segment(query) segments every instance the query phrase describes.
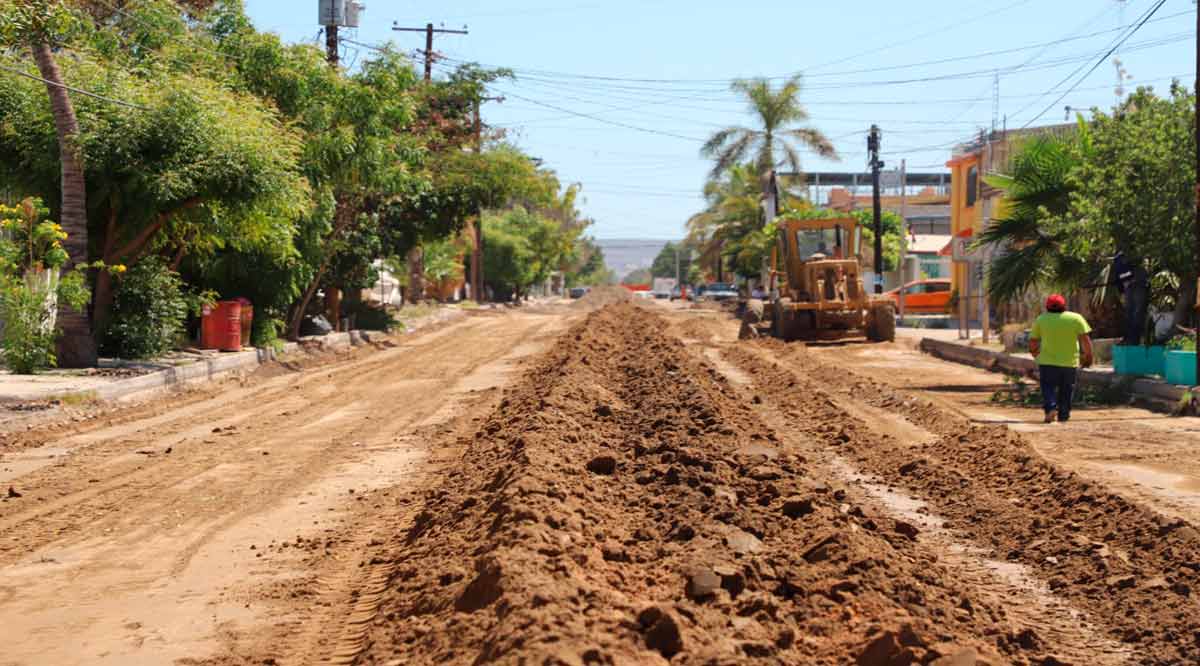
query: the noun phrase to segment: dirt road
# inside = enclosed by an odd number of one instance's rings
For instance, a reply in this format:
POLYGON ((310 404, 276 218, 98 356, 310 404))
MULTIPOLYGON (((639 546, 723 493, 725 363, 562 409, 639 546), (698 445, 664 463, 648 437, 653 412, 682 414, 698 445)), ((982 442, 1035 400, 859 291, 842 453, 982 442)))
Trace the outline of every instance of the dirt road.
MULTIPOLYGON (((42 446, 18 450, 0 447, 0 481, 23 495, 0 503, 0 664, 168 664, 180 659, 236 663, 285 651, 295 663, 313 663, 336 649, 337 633, 360 588, 361 558, 380 529, 379 511, 404 512, 406 498, 438 465, 437 437, 484 409, 521 358, 539 351, 564 325, 563 314, 478 314, 435 331, 405 338, 392 348, 364 351, 300 373, 281 366, 260 371, 264 376, 116 414, 47 435, 42 446)), ((19 437, 23 444, 37 437, 37 432, 19 437)))
POLYGON ((1159 461, 1189 475, 1194 455, 1170 437, 1195 425, 1122 409, 1118 427, 1099 409, 1056 431, 1027 425, 1024 413, 978 402, 995 377, 957 378, 957 368, 912 355, 901 345, 790 346, 771 340, 737 342, 737 323, 721 312, 596 296, 574 307, 479 316, 385 349, 303 372, 288 372, 91 425, 0 461, 24 495, 0 504, 0 633, 13 663, 356 664, 787 664, 893 666, 1200 664, 1200 534, 1187 519, 1187 497, 1148 490, 1096 463, 1106 427, 1148 441, 1159 461))

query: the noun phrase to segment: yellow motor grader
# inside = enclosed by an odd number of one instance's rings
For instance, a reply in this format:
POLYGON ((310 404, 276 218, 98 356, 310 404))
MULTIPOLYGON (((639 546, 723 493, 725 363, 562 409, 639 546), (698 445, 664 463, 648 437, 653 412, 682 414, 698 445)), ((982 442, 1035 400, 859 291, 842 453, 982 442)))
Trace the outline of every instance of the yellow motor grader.
POLYGON ((752 299, 746 305, 741 334, 743 338, 769 335, 785 340, 832 340, 863 335, 873 341, 893 341, 895 336, 894 304, 884 296, 872 297, 864 287, 861 270, 861 230, 854 217, 804 220, 779 219, 776 247, 772 251, 768 300, 752 299))

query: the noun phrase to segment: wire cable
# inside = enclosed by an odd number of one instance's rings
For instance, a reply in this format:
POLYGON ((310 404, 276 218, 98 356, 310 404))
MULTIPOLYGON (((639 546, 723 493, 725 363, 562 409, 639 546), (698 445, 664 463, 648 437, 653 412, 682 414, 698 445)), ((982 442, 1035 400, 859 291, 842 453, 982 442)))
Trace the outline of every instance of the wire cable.
POLYGON ((1092 66, 1084 75, 1077 79, 1075 83, 1038 114, 1023 125, 1022 129, 1027 128, 1056 106, 1069 94, 1073 91, 1134 34, 1165 4, 1167 0, 1158 0, 1157 4, 1152 7, 1132 29, 1108 49, 1092 66))
POLYGON ((120 106, 149 112, 149 108, 136 104, 108 97, 86 90, 76 87, 51 81, 36 75, 30 74, 17 68, 4 65, 0 65, 0 70, 6 71, 26 78, 41 82, 45 84, 63 89, 92 98, 120 106))

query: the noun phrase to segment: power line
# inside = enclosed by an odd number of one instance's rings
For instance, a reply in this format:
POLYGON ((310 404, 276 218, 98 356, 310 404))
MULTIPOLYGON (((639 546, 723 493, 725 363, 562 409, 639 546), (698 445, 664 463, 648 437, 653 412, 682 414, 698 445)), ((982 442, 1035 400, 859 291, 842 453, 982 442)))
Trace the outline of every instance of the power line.
POLYGON ((1112 45, 1104 55, 1097 59, 1090 69, 1069 88, 1038 114, 1023 125, 1023 129, 1028 127, 1056 106, 1069 94, 1076 88, 1102 64, 1127 40, 1134 34, 1165 4, 1166 0, 1158 0, 1157 4, 1153 6, 1131 30, 1112 45))
POLYGON ((575 116, 591 119, 606 124, 642 132, 703 143, 705 139, 637 126, 610 120, 596 115, 574 111, 555 105, 529 98, 501 89, 500 93, 531 103, 575 116))
MULTIPOLYGON (((961 56, 887 66, 804 75, 806 79, 909 69, 916 67, 985 58, 1036 49, 1044 50, 1048 47, 1106 34, 1123 31, 1131 26, 1120 27, 1018 47, 983 52, 961 56)), ((723 88, 735 79, 662 79, 622 77, 569 73, 535 69, 508 67, 527 78, 560 79, 574 79, 589 81, 598 86, 619 87, 612 84, 623 83, 650 83, 666 85, 687 84, 711 84, 718 87, 699 89, 709 93, 723 92, 723 88)), ((1039 56, 1041 52, 1021 65, 999 68, 1003 71, 1020 69, 1028 65, 1039 56)), ((1164 21, 1194 13, 1185 11, 1162 17, 1155 21, 1164 21)), ((991 75, 997 67, 966 73, 972 75, 991 75)), ((836 83, 834 87, 852 87, 876 82, 836 83)), ((823 89, 831 84, 809 84, 808 89, 823 89)), ((658 88, 635 87, 625 86, 624 89, 643 90, 662 90, 658 88)), ((767 80, 777 80, 789 78, 788 76, 771 76, 767 80)), ((465 62, 459 59, 445 57, 446 61, 465 62)), ((1075 56, 1090 59, 1090 54, 1075 56)), ((1052 64, 1067 64, 1058 60, 1052 64)), ((1190 37, 1190 32, 1182 34, 1190 37)))
POLYGON ((63 89, 92 98, 102 101, 129 108, 145 111, 149 111, 149 108, 136 104, 108 97, 79 88, 45 79, 40 76, 33 75, 19 69, 0 64, 0 69, 26 78, 41 82, 45 84, 63 89))

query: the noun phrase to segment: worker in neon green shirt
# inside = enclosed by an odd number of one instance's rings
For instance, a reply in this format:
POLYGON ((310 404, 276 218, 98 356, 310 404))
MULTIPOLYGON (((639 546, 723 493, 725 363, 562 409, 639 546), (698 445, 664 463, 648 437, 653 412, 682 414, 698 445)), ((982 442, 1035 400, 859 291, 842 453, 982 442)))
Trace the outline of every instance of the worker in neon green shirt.
POLYGON ((1077 313, 1067 311, 1065 297, 1053 293, 1045 302, 1046 311, 1035 320, 1030 335, 1030 350, 1039 366, 1039 377, 1043 398, 1044 423, 1052 423, 1057 415, 1058 422, 1067 422, 1070 418, 1072 399, 1079 367, 1090 367, 1093 362, 1093 349, 1089 334, 1092 330, 1085 318, 1077 313))

